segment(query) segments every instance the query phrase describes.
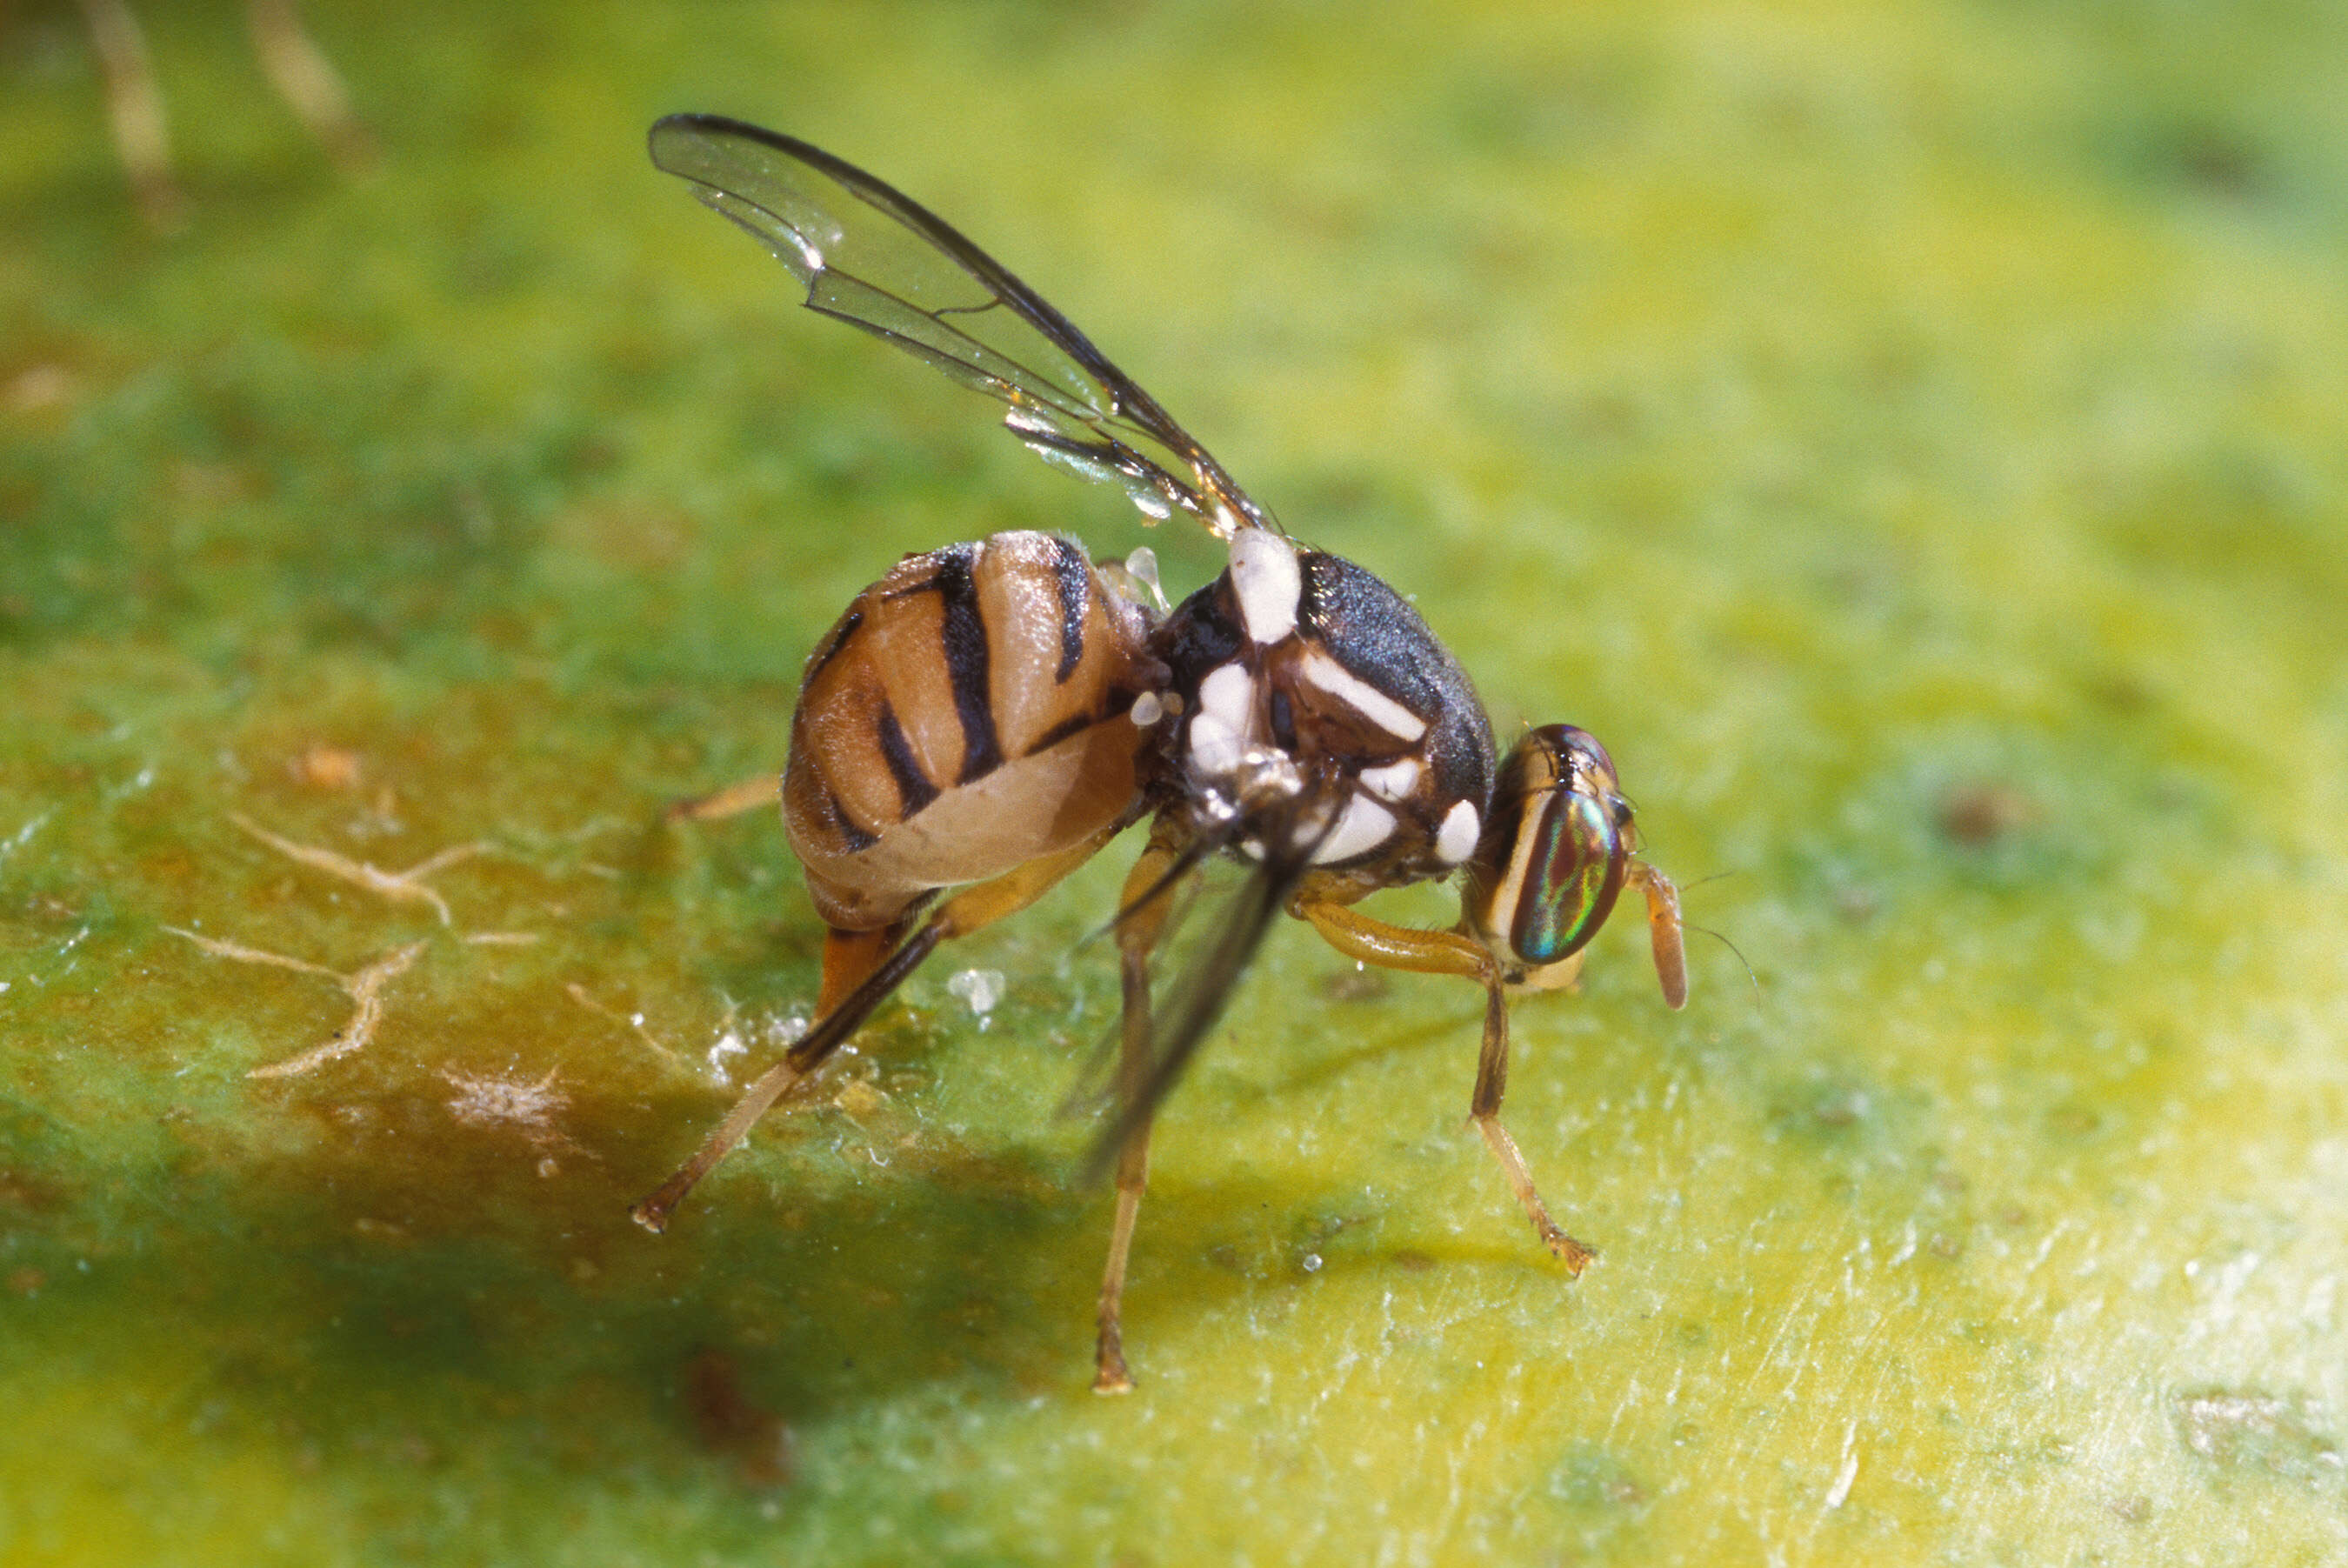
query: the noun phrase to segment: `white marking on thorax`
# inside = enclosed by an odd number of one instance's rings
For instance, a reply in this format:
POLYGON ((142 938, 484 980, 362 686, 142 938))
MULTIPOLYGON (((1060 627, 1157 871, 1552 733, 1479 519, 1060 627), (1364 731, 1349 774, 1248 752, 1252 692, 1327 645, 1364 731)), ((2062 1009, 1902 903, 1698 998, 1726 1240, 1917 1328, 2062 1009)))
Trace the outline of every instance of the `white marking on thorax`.
POLYGON ((1249 744, 1253 721, 1253 684, 1246 669, 1234 662, 1214 669, 1200 683, 1200 710, 1190 722, 1187 738, 1193 766, 1205 775, 1217 778, 1227 777, 1236 770, 1249 744))
POLYGON ((1260 646, 1276 643, 1294 630, 1303 584, 1295 550, 1285 539, 1265 529, 1246 529, 1232 539, 1230 548, 1230 572, 1244 626, 1251 639, 1260 646))
POLYGON ((1480 836, 1480 816, 1476 807, 1468 800, 1457 801, 1446 815, 1439 828, 1437 841, 1437 856, 1447 865, 1458 865, 1473 854, 1480 836))
POLYGON ((1339 700, 1389 734, 1406 742, 1416 741, 1426 734, 1426 724, 1397 701, 1349 672, 1325 653, 1309 646, 1296 666, 1300 678, 1339 700))
POLYGON ((1358 792, 1351 797, 1335 827, 1321 841, 1311 856, 1312 864, 1325 864, 1349 859, 1367 851, 1385 842, 1393 834, 1396 820, 1392 811, 1358 792))
POLYGON ((1235 662, 1214 669, 1200 682, 1200 694, 1202 717, 1211 717, 1240 736, 1246 736, 1252 727, 1253 707, 1253 683, 1247 669, 1235 662))
POLYGON ((1376 799, 1391 803, 1398 802, 1407 798, 1416 787, 1423 768, 1416 758, 1406 758, 1392 764, 1361 770, 1357 777, 1359 784, 1376 799))

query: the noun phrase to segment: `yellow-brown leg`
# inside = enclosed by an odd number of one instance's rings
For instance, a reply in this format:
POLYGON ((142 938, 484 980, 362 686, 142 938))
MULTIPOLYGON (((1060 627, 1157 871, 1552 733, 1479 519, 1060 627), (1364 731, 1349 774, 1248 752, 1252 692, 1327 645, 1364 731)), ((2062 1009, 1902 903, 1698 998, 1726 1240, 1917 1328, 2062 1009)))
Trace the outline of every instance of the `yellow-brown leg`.
POLYGON ((1410 972, 1455 975, 1476 981, 1487 991, 1486 1023, 1470 1114, 1543 1243, 1577 1276, 1595 1253, 1591 1248, 1564 1233, 1553 1221, 1538 1192, 1518 1147, 1499 1119, 1508 1063, 1508 1016, 1502 976, 1490 954, 1473 940, 1456 932, 1411 930, 1377 920, 1344 905, 1305 902, 1296 909, 1338 953, 1365 963, 1410 972))
MULTIPOLYGON (((1133 1105, 1143 1091, 1152 1063, 1148 958, 1161 934, 1175 898, 1176 888, 1159 885, 1179 853, 1170 839, 1154 833, 1149 846, 1126 879, 1116 931, 1119 948, 1122 996, 1118 1091, 1122 1104, 1133 1105)), ((1116 1218, 1097 1307, 1096 1393, 1129 1393, 1133 1386, 1123 1353, 1120 1314, 1128 1255, 1147 1178, 1150 1122, 1145 1119, 1132 1130, 1118 1150, 1116 1176, 1116 1218)))
MULTIPOLYGON (((752 1084, 689 1161, 629 1212, 635 1222, 656 1233, 664 1230, 675 1210, 693 1188, 780 1097, 828 1058, 941 943, 969 934, 1027 906, 1098 851, 1115 833, 1113 827, 1065 851, 1028 862, 998 878, 970 887, 948 901, 884 961, 872 965, 849 993, 773 1068, 752 1084)), ((832 954, 828 944, 826 992, 832 987, 832 954)), ((859 948, 849 962, 861 962, 868 954, 859 948)))
POLYGON ((172 176, 163 102, 142 33, 125 0, 82 0, 82 7, 103 72, 108 109, 118 152, 129 176, 139 205, 149 224, 160 231, 176 230, 184 220, 185 203, 172 176))
POLYGON ((248 22, 259 57, 273 84, 314 136, 317 137, 345 173, 356 172, 372 160, 372 140, 350 110, 347 90, 323 50, 304 29, 293 0, 248 0, 248 22))
POLYGON ((819 1019, 830 1016, 895 953, 914 923, 910 916, 874 931, 852 932, 835 927, 829 929, 823 952, 822 973, 816 1013, 819 1019))

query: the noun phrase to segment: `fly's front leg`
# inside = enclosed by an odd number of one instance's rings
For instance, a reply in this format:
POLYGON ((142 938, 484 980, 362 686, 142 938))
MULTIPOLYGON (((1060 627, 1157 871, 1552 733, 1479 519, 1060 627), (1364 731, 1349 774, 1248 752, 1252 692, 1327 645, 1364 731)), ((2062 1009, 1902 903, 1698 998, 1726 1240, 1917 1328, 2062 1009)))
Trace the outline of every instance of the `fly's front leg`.
POLYGON ((1502 975, 1490 954, 1475 941, 1456 932, 1412 930, 1366 916, 1345 905, 1304 902, 1296 909, 1338 953, 1363 962, 1410 972, 1455 975, 1476 981, 1487 993, 1485 1028, 1471 1115, 1543 1243, 1577 1276, 1595 1253, 1556 1224, 1539 1194, 1514 1140, 1499 1119, 1508 1064, 1508 1016, 1502 975))
POLYGON ((966 935, 1025 908, 1092 857, 1116 833, 1114 824, 1071 849, 1028 862, 1001 877, 972 886, 946 902, 903 943, 889 952, 886 945, 903 923, 872 934, 834 932, 827 943, 822 999, 828 1010, 785 1057, 750 1086, 691 1160, 629 1212, 637 1222, 656 1233, 664 1230, 675 1208, 704 1175, 740 1140, 775 1102, 834 1053, 942 942, 966 935))
MULTIPOLYGON (((1125 882, 1116 926, 1122 993, 1118 1084, 1120 1104, 1132 1106, 1143 1090, 1153 1065, 1148 961, 1173 906, 1176 887, 1162 884, 1180 852, 1169 836, 1154 831, 1150 843, 1125 882)), ((1097 1308, 1096 1393, 1128 1393, 1133 1387, 1122 1349, 1121 1301, 1139 1202, 1146 1188, 1150 1121, 1143 1120, 1135 1127, 1119 1150, 1116 1172, 1116 1216, 1097 1308)))
POLYGON ((1505 1089, 1509 1050, 1507 1006, 1497 975, 1488 985, 1486 1019, 1477 1081, 1470 1113, 1543 1243, 1563 1263, 1569 1274, 1577 1276, 1595 1255, 1594 1250, 1565 1233, 1551 1218, 1535 1186, 1516 1142, 1498 1118, 1505 1089))

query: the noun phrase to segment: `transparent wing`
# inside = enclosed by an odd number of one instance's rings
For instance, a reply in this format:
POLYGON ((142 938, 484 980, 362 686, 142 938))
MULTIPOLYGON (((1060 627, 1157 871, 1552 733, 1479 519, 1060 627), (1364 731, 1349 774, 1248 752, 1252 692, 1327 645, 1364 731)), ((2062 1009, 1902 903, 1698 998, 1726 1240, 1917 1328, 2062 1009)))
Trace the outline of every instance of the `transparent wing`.
POLYGON ((1046 460, 1091 480, 1117 483, 1153 521, 1183 511, 1224 539, 1244 527, 1276 527, 1231 480, 1214 459, 1057 311, 949 224, 878 179, 803 141, 715 115, 675 115, 656 122, 648 139, 654 164, 693 183, 699 199, 765 242, 807 290, 806 306, 866 330, 1008 406, 1005 428, 1046 460))
MULTIPOLYGON (((1086 1171, 1089 1181, 1103 1177, 1133 1131, 1151 1120, 1222 1015, 1232 990, 1247 970, 1270 929, 1309 870, 1317 838, 1253 862, 1241 886, 1200 914, 1211 923, 1200 948, 1169 988, 1162 1006, 1154 1006, 1150 1065, 1137 1092, 1119 1106, 1117 1117, 1094 1145, 1086 1171)), ((1265 838, 1272 844, 1294 844, 1285 820, 1265 838)))

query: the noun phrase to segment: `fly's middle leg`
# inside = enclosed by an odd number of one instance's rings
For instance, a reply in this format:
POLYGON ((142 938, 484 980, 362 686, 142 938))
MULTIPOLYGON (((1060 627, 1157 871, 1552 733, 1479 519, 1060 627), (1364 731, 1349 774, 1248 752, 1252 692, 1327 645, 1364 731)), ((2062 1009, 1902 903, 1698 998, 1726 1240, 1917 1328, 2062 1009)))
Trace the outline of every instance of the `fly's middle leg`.
POLYGON ((1408 972, 1455 975, 1476 981, 1487 994, 1486 1019, 1471 1117, 1502 1169, 1505 1177, 1544 1245, 1576 1276, 1595 1254, 1592 1249, 1565 1233, 1550 1215, 1514 1140, 1499 1119, 1508 1068, 1508 1014, 1503 980, 1495 960, 1484 947, 1459 933, 1402 928, 1335 903, 1305 903, 1296 909, 1337 952, 1359 961, 1408 972))
MULTIPOLYGON (((1174 902, 1175 889, 1166 882, 1179 852, 1171 842, 1156 835, 1126 880, 1115 932, 1119 948, 1122 998, 1118 1077, 1119 1102, 1132 1106, 1143 1092, 1153 1066, 1148 962, 1174 902)), ((1144 1119, 1134 1128, 1118 1150, 1116 1170, 1116 1212, 1110 1246, 1098 1301, 1095 1392, 1104 1394, 1126 1393, 1133 1387, 1122 1346, 1121 1302, 1139 1203, 1146 1187, 1150 1122, 1144 1119)))

